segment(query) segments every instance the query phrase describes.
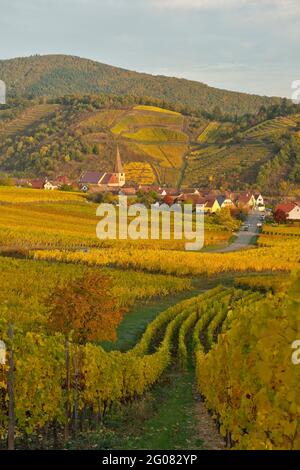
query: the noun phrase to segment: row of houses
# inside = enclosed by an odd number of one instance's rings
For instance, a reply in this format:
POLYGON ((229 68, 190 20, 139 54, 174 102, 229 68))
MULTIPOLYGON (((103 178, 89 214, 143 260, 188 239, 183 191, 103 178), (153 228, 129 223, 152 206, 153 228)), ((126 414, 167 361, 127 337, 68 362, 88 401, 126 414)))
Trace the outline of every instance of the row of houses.
POLYGON ((171 195, 166 189, 164 199, 167 204, 174 203, 191 203, 201 205, 206 213, 214 213, 224 208, 235 209, 243 209, 248 210, 256 208, 261 211, 265 211, 264 197, 259 193, 255 194, 250 192, 244 193, 228 193, 222 194, 217 191, 202 192, 195 190, 192 192, 185 191, 177 195, 171 195))
POLYGON ((26 186, 34 189, 57 190, 67 186, 75 190, 89 191, 90 193, 109 192, 114 195, 124 195, 130 197, 134 197, 138 194, 147 194, 151 193, 156 195, 158 201, 162 201, 170 205, 175 204, 193 203, 194 205, 198 204, 203 206, 205 212, 210 213, 214 213, 224 208, 228 208, 251 209, 256 208, 263 211, 265 210, 264 199, 260 193, 252 193, 248 192, 238 193, 227 193, 223 194, 219 191, 215 190, 205 191, 199 191, 198 189, 190 188, 182 190, 174 188, 167 188, 156 185, 148 186, 132 184, 128 184, 121 187, 117 186, 113 186, 109 187, 104 183, 100 185, 91 183, 93 174, 89 171, 89 184, 83 182, 81 178, 78 182, 71 182, 67 176, 60 176, 52 180, 46 178, 42 179, 24 180, 15 181, 17 186, 26 186))
POLYGON ((54 190, 60 189, 65 186, 73 187, 74 189, 78 189, 75 184, 71 182, 67 176, 59 176, 53 180, 47 178, 31 179, 19 179, 15 181, 15 185, 19 187, 28 187, 33 189, 37 189, 54 190))
POLYGON ((154 185, 148 186, 138 185, 134 183, 126 182, 125 172, 122 163, 119 148, 117 145, 114 167, 112 173, 90 170, 84 171, 77 182, 71 182, 67 176, 60 176, 52 180, 47 178, 43 179, 37 179, 26 181, 19 181, 17 185, 22 186, 26 185, 35 189, 42 189, 49 190, 62 189, 66 187, 92 193, 107 192, 117 195, 125 195, 133 198, 138 193, 152 193, 156 195, 158 201, 164 201, 170 205, 174 203, 181 204, 189 202, 191 203, 201 205, 206 213, 214 213, 224 208, 243 208, 250 209, 256 207, 264 211, 264 201, 261 194, 247 193, 229 193, 223 194, 217 191, 200 192, 199 190, 193 188, 182 190, 175 188, 166 188, 154 185))

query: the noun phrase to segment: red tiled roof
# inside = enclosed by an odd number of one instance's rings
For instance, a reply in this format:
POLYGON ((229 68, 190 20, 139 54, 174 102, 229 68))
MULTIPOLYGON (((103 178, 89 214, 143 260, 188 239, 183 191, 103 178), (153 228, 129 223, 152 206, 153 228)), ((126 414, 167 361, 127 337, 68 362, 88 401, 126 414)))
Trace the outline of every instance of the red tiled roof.
POLYGON ((58 176, 55 180, 56 183, 63 184, 68 184, 70 181, 68 177, 66 176, 58 176))
POLYGON ((44 188, 45 180, 41 179, 35 179, 37 180, 32 180, 29 182, 32 188, 37 189, 42 189, 44 188))
POLYGON ((135 195, 136 193, 136 189, 132 187, 133 188, 129 187, 124 188, 124 186, 121 190, 122 193, 126 195, 135 195))
POLYGON ((277 205, 274 212, 281 211, 287 214, 292 211, 296 206, 297 208, 297 204, 292 202, 293 203, 282 203, 277 205))
POLYGON ((246 204, 251 200, 252 196, 252 194, 242 194, 237 197, 237 199, 238 203, 242 203, 246 204))
POLYGON ((109 179, 108 184, 117 184, 118 182, 118 177, 117 179, 116 175, 112 174, 107 174, 109 175, 109 179))

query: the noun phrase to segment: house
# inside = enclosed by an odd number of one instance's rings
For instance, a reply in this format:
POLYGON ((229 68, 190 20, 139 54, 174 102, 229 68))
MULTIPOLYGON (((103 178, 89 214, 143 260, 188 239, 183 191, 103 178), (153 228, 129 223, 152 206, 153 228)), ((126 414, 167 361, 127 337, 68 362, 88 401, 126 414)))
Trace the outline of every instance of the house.
POLYGON ((239 194, 236 199, 236 203, 237 207, 242 208, 251 208, 255 207, 256 203, 256 199, 254 195, 251 193, 241 193, 243 194, 239 194))
POLYGON ((180 195, 180 192, 175 188, 164 188, 159 191, 158 190, 158 195, 162 197, 169 196, 175 197, 180 195))
POLYGON ((206 199, 200 196, 199 193, 182 193, 176 198, 176 202, 181 203, 189 202, 195 204, 199 204, 204 205, 206 201, 206 199))
POLYGON ((79 184, 82 188, 82 186, 91 185, 99 185, 104 176, 104 174, 103 172, 93 171, 85 171, 80 177, 79 184))
POLYGON ((163 190, 162 189, 160 186, 150 185, 139 185, 138 188, 138 190, 144 193, 148 193, 153 191, 154 192, 158 193, 163 190))
POLYGON ((278 222, 291 221, 300 221, 300 206, 297 204, 293 202, 288 202, 286 203, 281 203, 276 206, 274 212, 274 217, 278 222))
POLYGON ((204 208, 204 212, 210 214, 215 213, 221 210, 221 208, 217 199, 218 198, 211 197, 207 199, 206 198, 204 208))
POLYGON ((58 186, 54 185, 54 184, 47 180, 46 180, 43 187, 46 190, 53 190, 58 189, 58 186))
POLYGON ((265 205, 263 196, 259 193, 255 194, 255 207, 260 211, 265 211, 265 205))
POLYGON ((29 186, 34 189, 44 189, 45 180, 43 179, 32 179, 34 180, 30 180, 28 183, 29 186))
POLYGON ((200 193, 198 189, 192 188, 186 188, 182 190, 181 189, 181 194, 195 194, 200 195, 200 193))
POLYGON ((217 196, 217 198, 216 199, 221 209, 224 208, 230 208, 235 207, 235 205, 232 200, 228 197, 224 195, 220 195, 222 196, 217 196))
POLYGON ((136 190, 134 187, 124 187, 120 189, 118 194, 120 195, 129 196, 135 196, 137 191, 136 190))
POLYGON ((116 158, 114 168, 112 173, 95 171, 86 171, 80 176, 79 185, 82 189, 83 186, 96 185, 100 187, 104 190, 108 190, 110 188, 119 188, 125 186, 125 173, 122 165, 121 158, 118 145, 117 147, 116 158))
POLYGON ((300 206, 296 205, 295 205, 293 209, 288 213, 287 220, 290 221, 300 221, 300 206))
POLYGON ((68 177, 64 175, 62 176, 57 176, 53 182, 54 186, 55 185, 59 188, 61 188, 63 186, 71 186, 72 184, 68 177))

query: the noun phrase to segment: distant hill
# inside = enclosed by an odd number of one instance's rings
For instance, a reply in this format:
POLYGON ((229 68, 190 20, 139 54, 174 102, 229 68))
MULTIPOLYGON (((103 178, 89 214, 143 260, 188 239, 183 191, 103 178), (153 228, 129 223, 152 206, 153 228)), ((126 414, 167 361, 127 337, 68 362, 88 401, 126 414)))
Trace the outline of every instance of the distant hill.
POLYGON ((231 115, 241 115, 247 113, 255 113, 263 106, 267 107, 281 102, 280 98, 272 98, 236 92, 227 91, 211 87, 199 82, 164 76, 156 76, 148 74, 135 72, 77 57, 65 55, 49 55, 41 56, 37 55, 24 58, 18 58, 7 60, 0 60, 0 78, 6 82, 9 96, 42 97, 40 96, 56 97, 68 94, 89 94, 106 93, 124 95, 146 96, 162 100, 166 102, 200 111, 212 112, 216 107, 223 113, 231 115))
POLYGON ((0 109, 0 172, 6 172, 14 176, 27 177, 68 175, 72 179, 77 180, 81 172, 87 170, 112 171, 117 142, 120 149, 128 181, 145 184, 156 182, 170 186, 201 187, 228 187, 239 190, 258 183, 265 191, 275 192, 283 180, 300 187, 300 114, 298 108, 272 109, 257 117, 242 118, 237 122, 211 120, 202 116, 189 116, 153 105, 128 104, 126 97, 115 97, 113 101, 105 95, 96 98, 92 95, 59 98, 50 102, 20 101, 0 109))

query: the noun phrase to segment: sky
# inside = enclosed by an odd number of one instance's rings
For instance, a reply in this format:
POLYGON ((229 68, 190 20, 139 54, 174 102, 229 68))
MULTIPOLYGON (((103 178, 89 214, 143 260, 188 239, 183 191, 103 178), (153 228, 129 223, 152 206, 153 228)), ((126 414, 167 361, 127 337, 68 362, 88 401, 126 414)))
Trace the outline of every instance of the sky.
POLYGON ((300 78, 300 0, 0 0, 0 59, 41 54, 70 54, 137 71, 186 78, 203 82, 215 87, 273 96, 292 96, 291 83, 300 78))

